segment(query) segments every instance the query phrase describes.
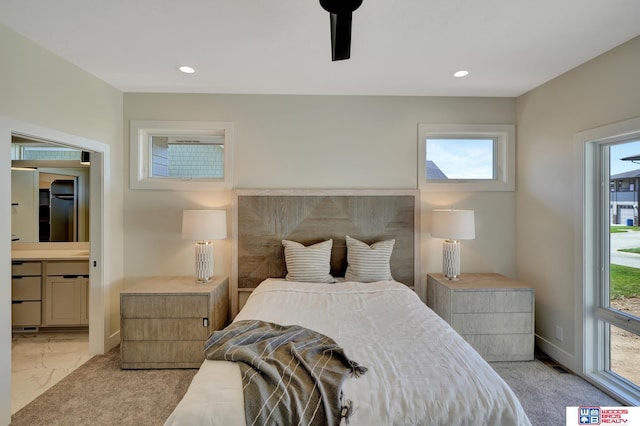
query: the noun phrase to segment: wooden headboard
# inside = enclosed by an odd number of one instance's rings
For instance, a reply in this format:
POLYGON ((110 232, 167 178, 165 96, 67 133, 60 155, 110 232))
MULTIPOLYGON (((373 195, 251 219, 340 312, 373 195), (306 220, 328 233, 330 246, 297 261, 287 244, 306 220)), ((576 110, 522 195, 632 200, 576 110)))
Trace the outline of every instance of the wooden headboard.
POLYGON ((346 269, 346 251, 345 234, 369 243, 389 239, 396 239, 391 261, 391 271, 394 279, 411 287, 418 282, 419 255, 418 250, 419 223, 416 192, 407 190, 342 192, 338 191, 311 192, 273 191, 237 191, 234 206, 234 243, 232 285, 232 310, 234 315, 252 290, 266 278, 286 276, 286 268, 281 240, 287 239, 307 245, 333 238, 331 274, 336 277, 343 277, 346 269))

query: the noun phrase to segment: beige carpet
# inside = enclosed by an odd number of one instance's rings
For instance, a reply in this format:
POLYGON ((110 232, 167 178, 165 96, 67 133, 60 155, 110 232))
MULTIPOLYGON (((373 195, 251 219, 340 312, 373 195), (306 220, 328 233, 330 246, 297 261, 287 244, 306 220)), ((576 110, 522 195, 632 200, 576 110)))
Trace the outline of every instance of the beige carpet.
POLYGON ((132 425, 143 426, 162 425, 183 396, 197 370, 193 369, 175 370, 121 370, 119 346, 106 354, 94 357, 12 416, 12 426, 23 425, 63 425, 67 426, 84 425, 132 425))
MULTIPOLYGON (((105 355, 94 357, 57 384, 12 416, 12 425, 63 425, 67 426, 84 425, 100 426, 122 425, 143 426, 162 425, 184 394, 197 370, 120 370, 119 346, 105 355)), ((616 406, 620 404, 575 375, 563 372, 538 360, 529 362, 499 362, 491 364, 516 393, 534 426, 556 426, 565 424, 565 407, 585 405, 604 406, 616 406)))
MULTIPOLYGON (((542 354, 541 358, 545 363, 538 359, 528 362, 494 362, 490 364, 494 369, 509 385, 516 394, 534 426, 556 426, 568 424, 566 420, 566 407, 577 406, 620 406, 621 404, 590 384, 580 377, 570 373, 542 354)), ((578 424, 578 418, 572 424, 578 424)))

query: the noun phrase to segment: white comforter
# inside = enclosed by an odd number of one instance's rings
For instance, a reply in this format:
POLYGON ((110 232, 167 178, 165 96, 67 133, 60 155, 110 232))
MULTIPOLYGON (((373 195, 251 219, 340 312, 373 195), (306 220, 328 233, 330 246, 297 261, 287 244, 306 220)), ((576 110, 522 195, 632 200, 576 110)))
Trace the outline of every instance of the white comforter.
MULTIPOLYGON (((321 284, 299 283, 270 279, 262 283, 252 294, 235 320, 256 319, 288 325, 297 324, 330 336, 343 348, 348 356, 369 369, 362 377, 347 379, 343 388, 345 397, 352 400, 356 410, 349 420, 351 426, 367 425, 530 425, 528 418, 513 392, 476 351, 459 336, 451 327, 419 300, 416 294, 402 284, 394 282, 321 284)), ((243 398, 239 369, 234 363, 221 361, 205 361, 193 380, 187 393, 167 421, 166 425, 245 425, 243 398)))

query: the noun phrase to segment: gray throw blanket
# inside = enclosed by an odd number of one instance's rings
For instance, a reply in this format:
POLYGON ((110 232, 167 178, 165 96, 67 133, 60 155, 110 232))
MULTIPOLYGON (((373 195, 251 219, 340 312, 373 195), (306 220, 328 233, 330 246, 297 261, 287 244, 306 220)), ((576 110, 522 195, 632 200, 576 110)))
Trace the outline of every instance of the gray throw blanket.
POLYGON ((214 332, 205 343, 205 357, 210 360, 222 360, 238 362, 242 377, 246 420, 248 425, 339 425, 342 418, 348 418, 352 411, 350 401, 343 401, 341 388, 344 381, 350 375, 359 376, 368 370, 346 357, 343 350, 329 337, 297 325, 287 326, 255 320, 235 321, 223 330, 214 332))

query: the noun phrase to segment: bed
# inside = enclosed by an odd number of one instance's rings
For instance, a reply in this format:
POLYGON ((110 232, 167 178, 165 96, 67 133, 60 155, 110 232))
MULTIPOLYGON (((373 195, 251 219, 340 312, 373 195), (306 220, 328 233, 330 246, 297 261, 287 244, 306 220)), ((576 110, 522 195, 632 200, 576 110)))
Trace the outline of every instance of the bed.
MULTIPOLYGON (((367 272, 367 261, 357 274, 348 269, 358 243, 379 250, 383 243, 398 242, 394 235, 400 235, 400 250, 406 262, 407 250, 416 258, 415 243, 411 238, 404 248, 402 239, 407 226, 415 239, 416 211, 412 196, 402 200, 386 195, 363 201, 367 206, 394 206, 383 227, 377 226, 352 238, 353 229, 332 225, 330 234, 319 239, 317 234, 305 241, 302 234, 295 231, 304 221, 296 220, 297 226, 287 226, 281 217, 273 236, 265 239, 264 221, 258 231, 240 217, 261 217, 248 213, 245 208, 255 209, 258 204, 263 215, 267 204, 278 210, 282 200, 249 197, 238 204, 238 259, 250 252, 262 252, 259 262, 253 261, 253 271, 261 261, 272 272, 274 263, 284 261, 286 267, 273 277, 262 277, 256 286, 254 276, 244 284, 239 273, 233 292, 250 294, 233 322, 237 324, 257 320, 271 324, 296 325, 330 337, 348 357, 368 370, 358 378, 346 378, 340 389, 353 408, 348 418, 348 425, 531 425, 514 393, 479 354, 446 323, 420 300, 413 287, 413 270, 409 274, 410 285, 396 279, 391 254, 387 249, 389 268, 363 279, 359 272, 367 272), (313 281, 318 276, 296 275, 287 269, 287 246, 282 240, 299 243, 301 252, 333 240, 338 238, 338 263, 323 271, 318 282, 313 281), (256 241, 261 239, 266 250, 255 249, 256 241), (243 239, 243 232, 261 237, 243 239), (252 247, 247 250, 242 241, 249 241, 252 247), (280 248, 273 250, 274 240, 280 248)), ((243 384, 238 362, 204 360, 184 397, 167 420, 165 425, 246 425, 243 384)), ((346 199, 330 200, 330 204, 357 205, 359 196, 345 195, 346 199)), ((287 198, 288 212, 294 201, 287 198)), ((330 256, 336 258, 333 243, 330 256)), ((357 208, 358 214, 372 215, 357 208)))

